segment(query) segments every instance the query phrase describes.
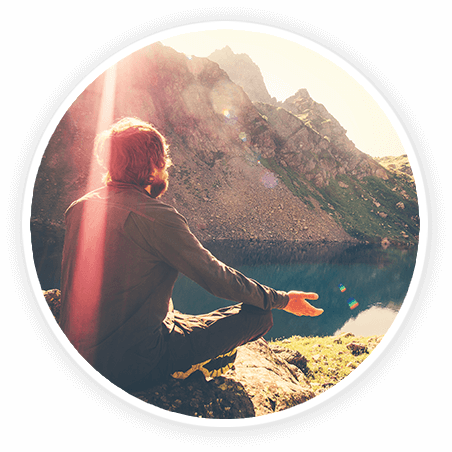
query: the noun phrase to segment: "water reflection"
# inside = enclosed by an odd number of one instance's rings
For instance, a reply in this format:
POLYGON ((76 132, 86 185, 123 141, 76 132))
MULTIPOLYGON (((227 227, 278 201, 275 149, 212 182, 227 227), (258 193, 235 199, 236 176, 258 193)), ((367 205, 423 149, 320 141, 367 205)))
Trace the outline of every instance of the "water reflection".
MULTIPOLYGON (((283 311, 274 310, 274 325, 265 339, 288 337, 295 335, 308 336, 330 336, 346 330, 359 335, 385 334, 392 323, 404 300, 413 274, 417 253, 416 249, 401 250, 366 247, 342 247, 326 247, 319 249, 298 250, 298 258, 294 260, 294 254, 287 254, 291 261, 284 260, 284 254, 269 250, 255 255, 257 263, 253 264, 251 255, 246 253, 246 258, 239 261, 240 253, 230 249, 221 257, 221 250, 216 250, 216 256, 236 268, 247 276, 276 289, 314 291, 319 294, 319 299, 312 304, 324 309, 324 314, 315 318, 297 317, 283 311), (360 305, 355 309, 351 310, 347 301, 352 296, 360 305), (338 284, 343 284, 347 289, 342 293, 338 284), (273 252, 279 259, 269 259, 273 252)), ((197 314, 207 312, 230 303, 212 296, 184 276, 180 276, 173 291, 173 299, 176 309, 186 313, 197 314)))
POLYGON ((346 332, 350 332, 357 336, 381 335, 385 334, 395 319, 398 313, 398 309, 394 310, 389 308, 385 308, 377 306, 373 306, 367 310, 362 312, 355 318, 349 319, 340 329, 335 332, 336 335, 346 332))

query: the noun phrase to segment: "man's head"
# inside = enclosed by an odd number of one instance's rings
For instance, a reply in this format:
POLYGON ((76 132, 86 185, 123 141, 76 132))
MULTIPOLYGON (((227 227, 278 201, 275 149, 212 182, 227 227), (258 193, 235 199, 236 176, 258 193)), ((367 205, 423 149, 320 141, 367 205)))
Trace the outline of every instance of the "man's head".
POLYGON ((106 183, 113 182, 120 182, 132 184, 145 188, 150 186, 150 193, 152 197, 156 198, 165 192, 168 184, 168 176, 167 169, 171 164, 165 139, 152 125, 135 118, 123 118, 114 124, 107 130, 98 135, 95 142, 96 153, 99 161, 107 170, 104 180, 106 183))

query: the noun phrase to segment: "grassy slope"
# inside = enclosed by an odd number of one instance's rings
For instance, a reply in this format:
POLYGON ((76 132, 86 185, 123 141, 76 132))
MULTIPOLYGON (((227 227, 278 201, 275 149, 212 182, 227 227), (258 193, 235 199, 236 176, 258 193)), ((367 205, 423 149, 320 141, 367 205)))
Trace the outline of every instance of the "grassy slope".
POLYGON ((363 241, 380 242, 382 238, 387 237, 394 243, 415 244, 419 233, 417 196, 413 184, 406 178, 399 174, 392 173, 390 179, 386 181, 375 177, 366 177, 362 180, 345 175, 338 175, 336 179, 331 179, 326 187, 319 188, 291 169, 280 166, 274 159, 261 159, 261 163, 267 168, 277 174, 292 193, 311 206, 310 197, 315 199, 320 203, 320 207, 330 214, 351 236, 363 241), (401 202, 405 205, 403 209, 396 206, 401 202), (385 214, 384 219, 379 213, 385 214))

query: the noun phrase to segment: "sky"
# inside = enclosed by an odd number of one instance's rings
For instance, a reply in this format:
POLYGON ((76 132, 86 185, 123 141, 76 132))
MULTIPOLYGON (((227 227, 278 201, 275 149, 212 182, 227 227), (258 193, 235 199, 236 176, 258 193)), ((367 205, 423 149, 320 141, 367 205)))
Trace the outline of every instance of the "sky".
POLYGON ((296 42, 266 33, 241 30, 207 30, 182 34, 162 40, 163 44, 171 47, 179 52, 200 57, 207 57, 214 51, 229 46, 235 54, 246 53, 260 69, 268 91, 271 96, 282 102, 302 88, 306 88, 313 100, 324 105, 347 131, 347 136, 358 149, 374 157, 407 154, 395 129, 382 109, 376 101, 347 71, 319 53, 296 42))

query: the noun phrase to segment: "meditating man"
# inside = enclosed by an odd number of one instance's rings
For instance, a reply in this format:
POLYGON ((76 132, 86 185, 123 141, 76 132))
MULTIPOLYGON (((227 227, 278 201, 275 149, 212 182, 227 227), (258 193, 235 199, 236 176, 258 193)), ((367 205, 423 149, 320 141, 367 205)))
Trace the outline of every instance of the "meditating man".
POLYGON ((221 262, 205 249, 191 232, 185 219, 172 207, 158 200, 168 186, 168 168, 171 163, 165 138, 151 125, 135 118, 124 118, 96 137, 97 152, 106 167, 105 186, 89 193, 70 205, 65 215, 66 231, 63 254, 61 283, 62 301, 60 325, 75 348, 97 371, 116 385, 129 392, 149 387, 170 378, 185 378, 198 369, 207 376, 217 376, 231 367, 236 355, 236 347, 257 339, 266 334, 273 325, 272 309, 283 309, 296 315, 318 316, 323 312, 306 302, 318 298, 318 294, 295 291, 287 292, 272 289, 260 284, 221 262), (185 315, 173 309, 171 295, 179 271, 214 295, 232 301, 234 305, 203 315, 185 315))

